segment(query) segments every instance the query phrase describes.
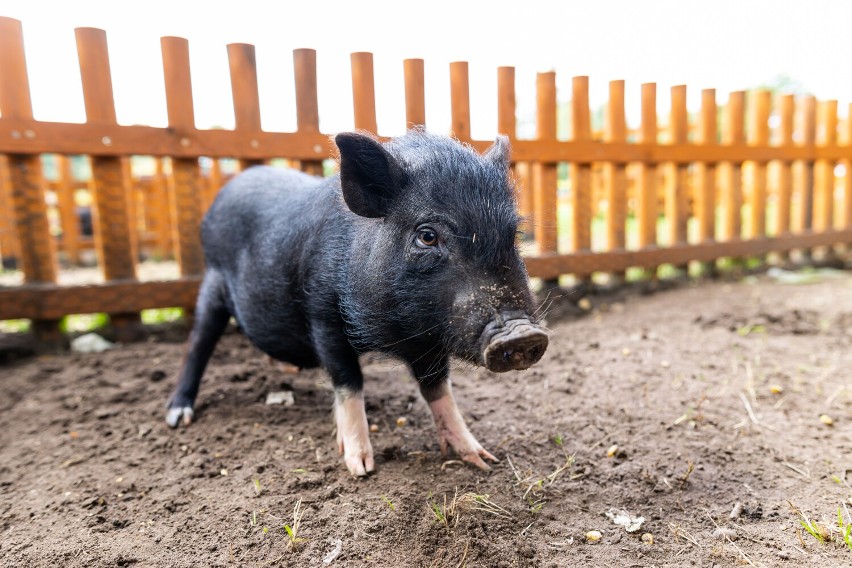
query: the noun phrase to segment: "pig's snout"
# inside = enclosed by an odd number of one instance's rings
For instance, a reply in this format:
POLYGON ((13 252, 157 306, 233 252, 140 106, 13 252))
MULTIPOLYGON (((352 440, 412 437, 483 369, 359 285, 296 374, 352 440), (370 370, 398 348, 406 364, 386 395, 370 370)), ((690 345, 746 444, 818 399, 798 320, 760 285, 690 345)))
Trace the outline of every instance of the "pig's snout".
POLYGON ((540 360, 546 350, 549 341, 547 333, 539 326, 531 322, 526 317, 498 322, 493 322, 488 325, 483 333, 483 361, 486 368, 495 372, 505 372, 511 370, 522 370, 528 368, 540 360))

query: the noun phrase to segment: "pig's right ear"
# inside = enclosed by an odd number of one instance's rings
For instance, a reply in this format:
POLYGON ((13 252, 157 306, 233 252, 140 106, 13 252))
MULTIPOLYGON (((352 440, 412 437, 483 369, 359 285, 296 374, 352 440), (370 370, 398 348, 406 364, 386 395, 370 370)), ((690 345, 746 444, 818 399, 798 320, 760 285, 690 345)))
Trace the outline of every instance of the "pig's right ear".
POLYGON ((379 142, 368 136, 356 133, 341 133, 334 138, 340 154, 340 175, 343 198, 350 210, 360 216, 373 218, 386 216, 405 181, 405 176, 402 169, 396 160, 379 142))

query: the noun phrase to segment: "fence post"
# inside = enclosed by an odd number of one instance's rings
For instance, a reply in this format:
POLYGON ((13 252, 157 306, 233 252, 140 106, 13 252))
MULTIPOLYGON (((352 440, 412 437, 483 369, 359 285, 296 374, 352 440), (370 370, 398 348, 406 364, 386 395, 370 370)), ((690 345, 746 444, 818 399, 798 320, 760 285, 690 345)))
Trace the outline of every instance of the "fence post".
POLYGON ((451 130, 458 140, 466 142, 471 140, 469 82, 468 63, 463 61, 450 62, 451 113, 451 130))
POLYGON ((12 190, 10 186, 10 176, 7 156, 0 155, 0 266, 9 267, 20 263, 21 253, 15 230, 14 206, 12 200, 12 190))
MULTIPOLYGON (((725 164, 726 168, 722 188, 723 229, 722 233, 725 240, 735 240, 741 238, 742 197, 742 162, 730 162, 725 164)), ((741 146, 745 143, 744 120, 744 93, 739 91, 729 93, 729 99, 725 109, 725 127, 723 133, 723 142, 728 145, 735 146, 741 146)))
MULTIPOLYGON (((167 179, 171 225, 171 237, 181 276, 193 276, 202 274, 204 267, 203 256, 200 244, 200 228, 202 189, 199 163, 197 158, 172 158, 170 172, 167 179)), ((179 132, 187 132, 195 129, 188 44, 185 39, 176 37, 163 37, 161 43, 169 127, 179 132)), ((158 175, 161 171, 163 160, 158 160, 158 175)))
MULTIPOLYGON (((295 49, 293 53, 296 112, 297 116, 297 131, 301 133, 319 133, 319 118, 316 61, 316 51, 312 49, 295 49)), ((323 160, 302 160, 299 164, 301 171, 318 176, 323 176, 323 160)))
POLYGON ((423 59, 407 59, 403 61, 404 70, 405 92, 406 122, 406 129, 425 126, 426 122, 425 107, 425 82, 424 63, 423 59))
MULTIPOLYGON (((92 156, 92 181, 94 200, 95 242, 105 281, 136 279, 135 261, 130 230, 128 195, 121 158, 112 156, 92 156)), ((106 37, 104 30, 92 28, 77 28, 75 32, 77 44, 87 121, 90 125, 116 125, 116 120, 106 37)), ((140 314, 124 314, 117 313, 109 315, 118 341, 131 341, 139 336, 140 314)), ((101 141, 106 147, 113 142, 106 135, 101 141)))
MULTIPOLYGON (((591 229, 592 211, 591 188, 591 164, 587 162, 583 163, 571 162, 570 169, 572 199, 572 252, 586 252, 591 250, 591 229)), ((572 87, 572 141, 585 142, 591 140, 591 120, 589 104, 589 85, 587 76, 578 76, 573 78, 572 87)), ((582 275, 585 282, 590 282, 590 275, 582 275)))
MULTIPOLYGON (((792 174, 791 161, 786 159, 778 162, 777 169, 778 181, 776 219, 776 236, 789 234, 790 230, 792 189, 792 174)), ((794 97, 791 93, 780 98, 780 108, 779 141, 782 148, 793 148, 794 114, 794 97)), ((783 262, 789 259, 789 254, 785 251, 778 254, 779 260, 783 262)))
MULTIPOLYGON (((41 162, 39 155, 13 154, 8 157, 8 170, 14 221, 25 284, 55 283, 57 271, 55 242, 49 231, 47 211, 43 189, 44 183, 41 162)), ((32 110, 21 23, 11 18, 0 17, 0 107, 5 118, 32 119, 32 110)), ((46 346, 57 347, 61 342, 57 320, 35 320, 32 328, 37 340, 46 346)), ((28 136, 26 131, 17 136, 28 136)))
MULTIPOLYGON (((702 162, 695 164, 696 172, 696 188, 695 192, 696 216, 698 224, 698 242, 706 242, 715 240, 716 225, 715 221, 716 209, 716 168, 714 163, 702 162)), ((703 89, 702 96, 701 114, 699 125, 699 143, 705 146, 712 146, 717 144, 717 110, 715 89, 703 89)), ((715 275, 715 264, 711 262, 704 262, 702 266, 702 273, 709 275, 715 275)))
MULTIPOLYGON (((515 67, 498 67, 497 74, 497 90, 498 132, 508 136, 512 145, 516 140, 517 132, 516 113, 515 67)), ((512 171, 515 181, 516 195, 518 211, 522 218, 521 229, 525 240, 534 238, 535 222, 533 215, 533 197, 530 170, 530 164, 526 162, 513 162, 512 171)))
MULTIPOLYGON (((749 195, 749 230, 748 235, 750 239, 766 237, 766 205, 767 183, 767 164, 765 160, 757 160, 750 163, 752 174, 752 186, 749 195)), ((771 94, 768 90, 762 89, 751 93, 751 103, 749 107, 750 129, 750 144, 755 147, 762 148, 768 147, 770 135, 769 124, 768 125, 771 103, 771 94)), ((764 262, 765 257, 761 255, 759 259, 764 262)))
MULTIPOLYGON (((606 224, 607 250, 612 251, 623 250, 626 245, 625 234, 627 199, 625 162, 607 162, 604 166, 604 175, 607 203, 606 224)), ((612 143, 626 143, 626 121, 624 103, 624 92, 625 84, 623 80, 616 80, 609 83, 609 99, 607 107, 605 130, 605 142, 612 143)), ((620 271, 612 275, 614 285, 622 283, 626 272, 620 271)))
MULTIPOLYGON (((640 249, 657 245, 657 220, 658 216, 657 197, 657 163, 639 162, 638 167, 637 208, 638 244, 640 249)), ((656 102, 656 83, 644 83, 641 89, 641 125, 639 142, 644 145, 656 147, 658 132, 656 102)), ((656 275, 655 269, 649 271, 656 275)))
MULTIPOLYGON (((259 142, 253 135, 261 131, 261 122, 257 76, 255 49, 254 45, 241 43, 227 44, 227 48, 235 121, 235 130, 246 133, 248 145, 255 148, 259 142)), ((254 165, 263 164, 262 160, 254 159, 239 159, 240 172, 254 165)))
MULTIPOLYGON (((681 245, 688 243, 687 227, 689 215, 688 198, 688 165, 681 163, 673 163, 669 165, 671 178, 667 181, 665 207, 668 224, 668 246, 681 245)), ((688 144, 688 120, 686 100, 686 85, 678 85, 671 88, 671 108, 669 129, 671 134, 671 143, 675 146, 688 144)), ((688 271, 688 263, 675 267, 681 270, 688 271)))
MULTIPOLYGON (((814 163, 813 154, 815 150, 816 138, 816 97, 807 95, 801 102, 800 106, 802 129, 803 145, 808 151, 810 157, 802 162, 802 181, 799 218, 799 225, 803 233, 811 233, 813 228, 814 208, 814 163)), ((809 262, 811 258, 811 249, 803 249, 802 254, 804 262, 809 262)))
POLYGON ((372 53, 366 52, 351 53, 351 63, 353 98, 354 124, 356 130, 365 130, 377 135, 377 129, 373 59, 372 53))
MULTIPOLYGON (((852 228, 852 159, 848 159, 843 161, 845 169, 842 206, 840 224, 840 229, 845 229, 852 228)), ((846 136, 845 143, 847 147, 852 147, 852 104, 850 104, 847 112, 846 129, 846 136)))
POLYGON ((80 237, 80 225, 76 209, 75 186, 68 156, 56 155, 56 164, 58 177, 56 189, 62 234, 61 238, 62 248, 70 264, 78 265, 80 261, 79 241, 80 237))

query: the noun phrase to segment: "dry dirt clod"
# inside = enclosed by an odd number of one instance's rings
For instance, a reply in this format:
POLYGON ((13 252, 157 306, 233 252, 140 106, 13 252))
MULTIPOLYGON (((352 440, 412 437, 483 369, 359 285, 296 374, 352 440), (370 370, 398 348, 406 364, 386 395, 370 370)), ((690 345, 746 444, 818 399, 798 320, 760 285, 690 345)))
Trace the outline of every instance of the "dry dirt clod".
POLYGON ((712 536, 717 539, 723 540, 728 539, 732 541, 737 539, 737 534, 735 530, 725 527, 720 527, 713 531, 712 536))
POLYGON ((732 520, 736 520, 742 514, 743 508, 743 504, 740 502, 736 502, 733 507, 731 512, 728 517, 732 520))

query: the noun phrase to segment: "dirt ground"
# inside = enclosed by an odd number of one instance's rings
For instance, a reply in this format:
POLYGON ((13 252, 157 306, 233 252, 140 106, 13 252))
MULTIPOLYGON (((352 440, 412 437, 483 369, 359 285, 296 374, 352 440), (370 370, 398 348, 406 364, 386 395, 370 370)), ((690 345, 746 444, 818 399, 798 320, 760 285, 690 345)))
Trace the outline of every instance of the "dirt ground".
POLYGON ((220 342, 202 385, 195 424, 172 432, 163 421, 164 404, 182 360, 185 330, 175 328, 153 334, 148 342, 120 347, 104 353, 28 357, 0 366, 0 566, 593 566, 852 566, 852 553, 838 533, 838 507, 848 524, 852 506, 852 272, 846 271, 803 283, 781 283, 765 274, 736 282, 689 283, 648 295, 631 292, 591 296, 592 309, 583 314, 564 299, 555 301, 547 320, 553 336, 544 360, 529 371, 495 375, 478 368, 458 368, 454 374, 455 393, 475 435, 501 462, 485 473, 441 456, 429 412, 404 368, 394 361, 364 356, 367 404, 378 471, 367 479, 350 478, 335 449, 328 380, 320 370, 290 374, 273 366, 234 329, 220 342), (621 510, 645 520, 634 533, 614 523, 606 513, 621 510), (268 392, 290 391, 295 404, 266 405, 268 392), (803 515, 828 538, 822 543, 802 528, 803 515), (298 503, 301 518, 293 541, 287 532, 298 503), (588 542, 589 531, 600 531, 600 541, 588 542))

